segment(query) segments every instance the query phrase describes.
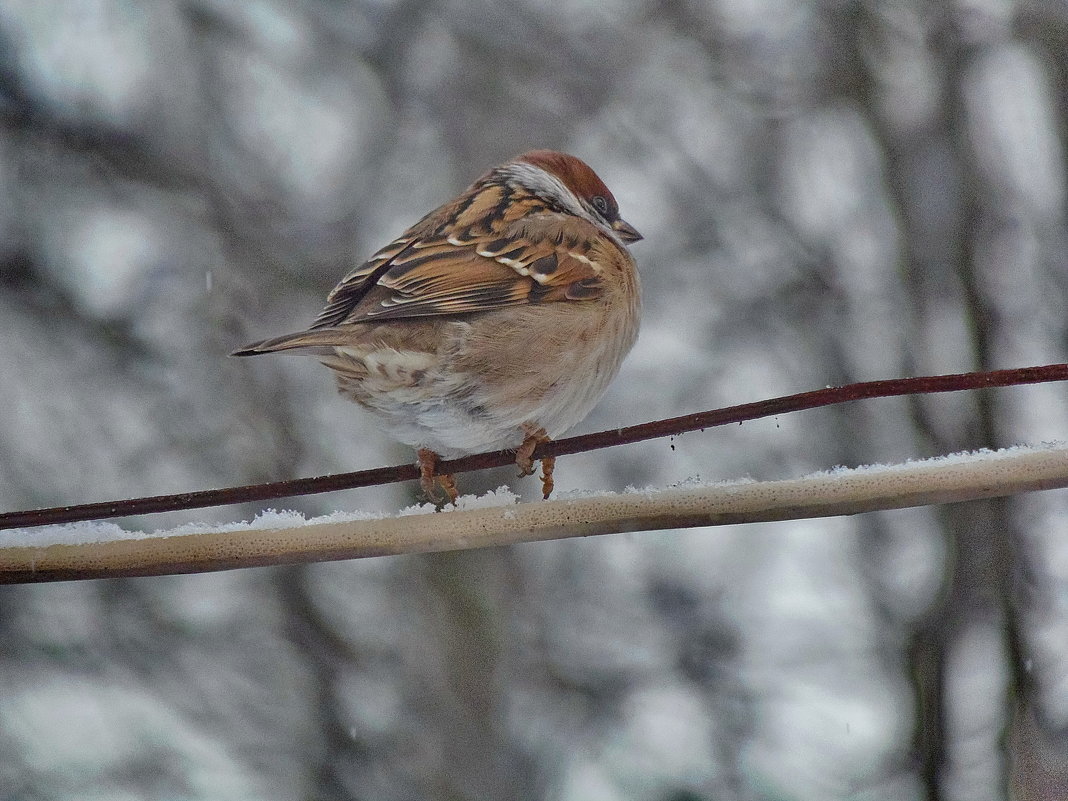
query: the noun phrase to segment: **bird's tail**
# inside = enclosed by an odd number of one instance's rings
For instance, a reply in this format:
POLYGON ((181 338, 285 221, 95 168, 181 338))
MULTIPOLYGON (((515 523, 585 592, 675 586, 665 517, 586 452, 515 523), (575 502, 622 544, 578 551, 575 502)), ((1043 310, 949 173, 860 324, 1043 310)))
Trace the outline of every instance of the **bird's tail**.
POLYGON ((317 354, 330 353, 333 348, 346 344, 345 332, 334 328, 325 328, 304 331, 272 338, 250 344, 232 352, 230 356, 247 356, 294 350, 317 354))

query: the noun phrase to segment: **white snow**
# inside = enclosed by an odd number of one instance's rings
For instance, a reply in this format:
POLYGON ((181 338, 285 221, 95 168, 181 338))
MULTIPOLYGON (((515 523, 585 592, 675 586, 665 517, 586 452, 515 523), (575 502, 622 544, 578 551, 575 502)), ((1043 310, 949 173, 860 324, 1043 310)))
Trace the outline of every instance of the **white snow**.
POLYGON ((921 465, 928 467, 941 465, 946 466, 1009 459, 1022 455, 1068 450, 1068 442, 1060 441, 1045 441, 1036 445, 1020 444, 994 450, 984 448, 972 451, 965 451, 921 459, 909 459, 903 462, 891 464, 876 463, 852 467, 844 466, 837 466, 828 470, 814 472, 804 478, 809 478, 855 474, 867 474, 889 472, 904 472, 921 465))
MULTIPOLYGON (((0 531, 0 548, 39 547, 62 544, 71 545, 118 540, 133 540, 151 537, 170 537, 215 532, 293 528, 311 524, 352 522, 435 513, 437 509, 432 504, 424 503, 403 508, 394 514, 354 511, 336 511, 327 515, 307 518, 300 512, 269 509, 258 514, 253 520, 221 524, 189 523, 169 529, 150 532, 125 529, 115 523, 95 521, 0 531)), ((1001 449, 964 452, 894 464, 874 464, 851 467, 840 466, 803 476, 800 480, 832 477, 843 478, 853 475, 906 472, 917 467, 946 466, 1010 459, 1017 456, 1068 450, 1068 442, 1048 441, 1035 445, 1018 445, 1001 449)), ((516 506, 521 499, 504 485, 481 496, 466 495, 459 498, 454 509, 446 509, 441 513, 516 506)), ((649 496, 676 489, 718 488, 754 484, 754 479, 704 482, 693 477, 662 488, 626 488, 622 494, 637 494, 649 496)), ((556 500, 574 500, 617 495, 611 491, 573 491, 558 494, 556 500)))
MULTIPOLYGON (((128 530, 112 522, 92 521, 0 531, 0 547, 43 547, 56 544, 73 545, 116 540, 130 540, 192 535, 211 532, 226 532, 291 528, 313 524, 353 522, 433 513, 437 510, 432 504, 425 503, 407 507, 394 514, 366 512, 358 510, 334 512, 309 518, 296 511, 268 509, 259 513, 252 520, 218 524, 214 523, 187 523, 168 529, 160 529, 150 532, 139 530, 128 530)), ((459 511, 486 508, 511 506, 519 502, 520 498, 503 485, 480 496, 466 495, 458 498, 455 509, 459 511)))
POLYGON ((130 540, 192 535, 211 532, 225 532, 290 528, 315 523, 345 522, 378 519, 389 515, 354 511, 343 512, 337 511, 326 515, 310 518, 294 511, 268 509, 256 515, 253 520, 219 524, 199 523, 187 523, 168 529, 161 529, 150 532, 126 529, 112 522, 91 521, 17 529, 0 532, 0 547, 42 547, 58 544, 73 545, 116 540, 130 540))
MULTIPOLYGON (((490 490, 481 496, 465 495, 459 497, 454 508, 455 511, 462 511, 485 508, 504 507, 514 505, 520 501, 520 497, 513 493, 507 486, 501 486, 494 490, 490 490)), ((434 505, 427 503, 421 503, 403 509, 396 513, 395 517, 432 513, 437 511, 434 505)), ((382 515, 379 517, 387 517, 391 515, 382 515)), ((326 522, 320 520, 316 522, 326 522)))

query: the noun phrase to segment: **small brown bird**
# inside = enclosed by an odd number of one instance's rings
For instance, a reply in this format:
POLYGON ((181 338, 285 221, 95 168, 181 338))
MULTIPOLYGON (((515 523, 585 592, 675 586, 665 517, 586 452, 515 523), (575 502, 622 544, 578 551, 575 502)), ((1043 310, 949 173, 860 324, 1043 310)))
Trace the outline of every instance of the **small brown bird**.
MULTIPOLYGON (((340 392, 380 416, 391 436, 417 449, 423 491, 434 500, 436 461, 483 451, 515 448, 520 475, 533 474, 532 453, 537 444, 560 435, 585 417, 612 381, 638 333, 640 310, 639 281, 634 261, 624 246, 643 237, 620 217, 615 197, 587 164, 571 155, 535 149, 489 171, 455 199, 433 211, 342 279, 329 295, 325 307, 308 330, 251 344, 232 354, 240 356, 291 350, 313 353, 335 373, 340 392)), ((553 487, 553 459, 543 459, 543 496, 548 499, 553 487)), ((458 494, 450 475, 436 476, 452 501, 458 494)))

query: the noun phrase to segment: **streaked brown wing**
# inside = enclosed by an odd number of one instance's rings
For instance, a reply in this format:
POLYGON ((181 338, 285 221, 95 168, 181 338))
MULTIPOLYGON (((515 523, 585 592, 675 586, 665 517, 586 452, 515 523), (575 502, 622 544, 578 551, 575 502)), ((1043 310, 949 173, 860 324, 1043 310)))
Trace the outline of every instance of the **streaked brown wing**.
POLYGON ((525 220, 509 227, 508 236, 493 238, 487 235, 465 239, 432 237, 420 239, 398 239, 347 276, 331 294, 314 327, 334 326, 342 323, 470 313, 523 304, 591 300, 601 296, 601 269, 588 243, 597 235, 590 224, 580 220, 557 219, 525 220))
POLYGON ((377 252, 373 257, 346 275, 328 295, 327 304, 311 325, 312 329, 336 326, 345 320, 364 296, 373 288, 379 276, 388 269, 393 259, 413 245, 414 241, 410 236, 402 236, 377 252))

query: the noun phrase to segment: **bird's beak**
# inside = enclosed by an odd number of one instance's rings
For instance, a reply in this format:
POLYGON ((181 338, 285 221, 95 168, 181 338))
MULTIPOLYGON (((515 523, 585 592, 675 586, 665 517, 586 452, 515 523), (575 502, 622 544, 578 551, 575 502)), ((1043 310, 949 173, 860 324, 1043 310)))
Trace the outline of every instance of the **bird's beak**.
POLYGON ((628 223, 621 219, 618 219, 611 224, 612 229, 616 232, 621 240, 629 244, 642 240, 643 236, 632 226, 628 223))

